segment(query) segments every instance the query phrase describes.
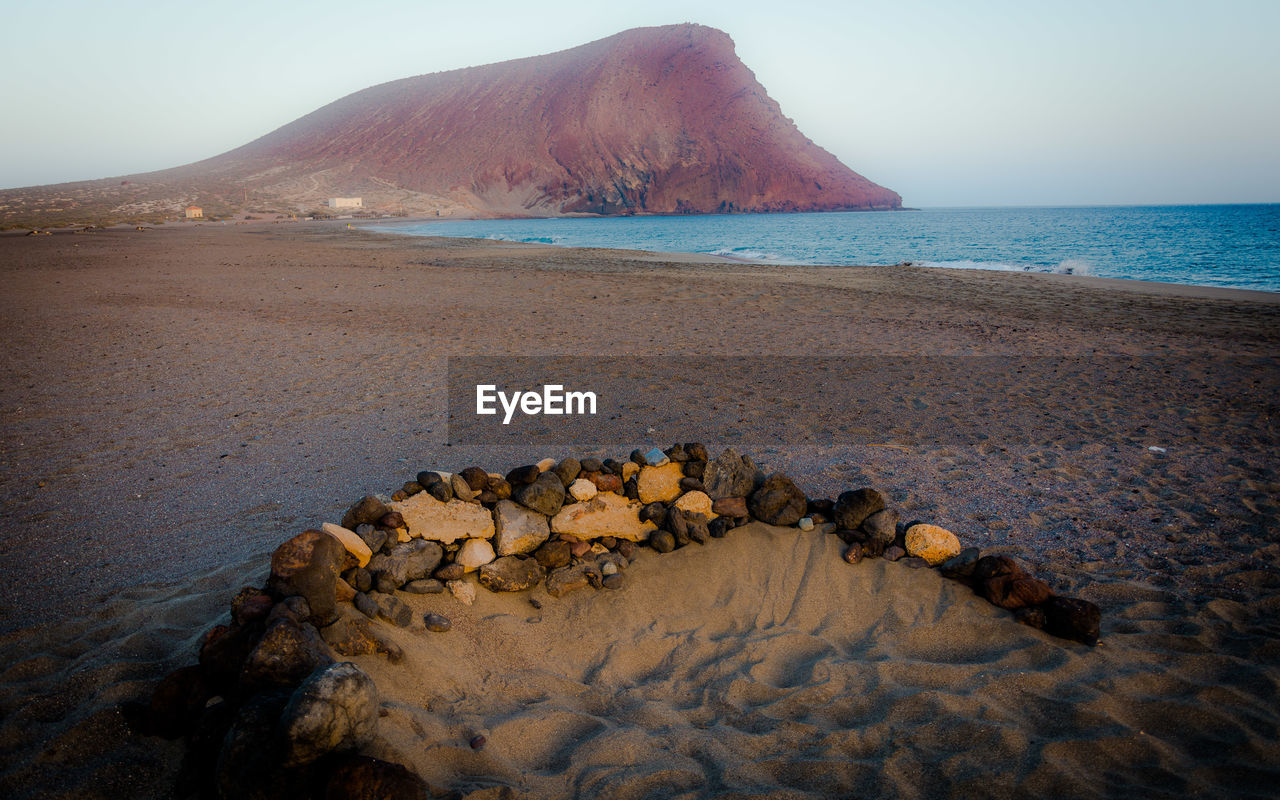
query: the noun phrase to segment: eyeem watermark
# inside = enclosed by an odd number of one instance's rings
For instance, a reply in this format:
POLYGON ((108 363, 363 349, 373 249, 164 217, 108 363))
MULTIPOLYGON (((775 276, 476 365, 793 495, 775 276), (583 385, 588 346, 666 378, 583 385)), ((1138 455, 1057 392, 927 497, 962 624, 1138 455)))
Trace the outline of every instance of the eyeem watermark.
POLYGON ((504 416, 503 425, 509 425, 517 409, 529 416, 544 415, 596 415, 597 399, 594 392, 565 391, 562 384, 543 384, 540 393, 535 391, 516 391, 509 394, 498 389, 495 384, 477 384, 476 389, 476 415, 496 415, 498 411, 495 404, 501 405, 504 416))

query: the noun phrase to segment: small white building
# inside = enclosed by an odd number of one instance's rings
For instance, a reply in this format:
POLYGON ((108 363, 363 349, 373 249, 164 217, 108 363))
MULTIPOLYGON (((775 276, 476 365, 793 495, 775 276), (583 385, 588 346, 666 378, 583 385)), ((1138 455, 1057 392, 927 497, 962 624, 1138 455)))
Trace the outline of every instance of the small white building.
POLYGON ((192 205, 185 208, 185 217, 188 219, 198 219, 203 218, 203 211, 201 207, 192 205))
POLYGON ((335 197, 328 199, 327 203, 328 207, 333 209, 342 208, 363 208, 362 198, 358 197, 335 197))

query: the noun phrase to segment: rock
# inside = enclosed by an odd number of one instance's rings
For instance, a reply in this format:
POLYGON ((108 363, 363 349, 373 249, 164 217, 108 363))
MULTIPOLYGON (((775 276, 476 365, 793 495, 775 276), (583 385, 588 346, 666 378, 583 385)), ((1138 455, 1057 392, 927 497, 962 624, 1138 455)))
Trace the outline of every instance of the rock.
POLYGON ((701 514, 686 511, 673 507, 668 513, 666 520, 666 528, 674 536, 676 544, 683 546, 691 541, 703 544, 710 538, 710 534, 706 517, 701 514))
POLYGON ((881 493, 871 488, 862 488, 857 490, 844 492, 838 498, 832 513, 834 520, 840 529, 857 530, 869 516, 884 509, 886 505, 885 499, 881 493))
POLYGON ((1096 645, 1100 635, 1100 625, 1101 613, 1099 607, 1086 600, 1068 597, 1052 597, 1042 605, 1045 617, 1044 630, 1057 637, 1069 639, 1089 645, 1096 645))
POLYGON ((604 471, 603 463, 597 458, 589 457, 581 460, 581 469, 585 472, 593 472, 598 473, 604 471))
POLYGON ((603 561, 600 565, 602 575, 606 577, 615 574, 619 571, 619 567, 617 563, 613 561, 603 561))
POLYGON ((335 600, 339 603, 350 602, 354 597, 356 590, 346 581, 340 577, 335 582, 335 600))
POLYGON ((620 573, 616 573, 604 577, 602 581, 603 588, 614 590, 620 590, 625 584, 626 579, 624 575, 620 573))
POLYGON ((375 523, 390 510, 382 500, 375 496, 369 495, 356 502, 345 513, 341 521, 341 527, 354 531, 360 524, 375 523))
POLYGON ((577 479, 572 482, 568 488, 571 496, 577 501, 583 501, 590 500, 598 493, 598 489, 592 481, 584 479, 577 479))
POLYGON ((403 484, 400 491, 406 497, 422 492, 424 487, 415 480, 413 481, 409 481, 403 484))
POLYGON ((803 492, 784 473, 773 473, 749 496, 748 509, 753 517, 767 524, 778 526, 789 526, 795 524, 804 514, 807 508, 807 500, 803 492))
POLYGON ((595 564, 583 563, 557 569, 548 574, 546 580, 546 590, 552 597, 560 597, 571 591, 593 585, 602 584, 603 578, 595 564))
POLYGON ((355 557, 360 568, 366 566, 374 553, 367 543, 353 531, 341 526, 330 523, 322 523, 322 530, 337 539, 350 554, 355 557))
POLYGON ((477 493, 471 489, 469 484, 461 475, 455 474, 449 479, 453 497, 464 502, 470 502, 474 500, 477 493))
POLYGON ((368 623, 363 617, 343 617, 320 632, 325 642, 339 655, 349 657, 361 655, 370 655, 380 651, 379 643, 368 623))
POLYGON ((617 542, 616 550, 621 556, 629 561, 633 560, 637 547, 636 543, 628 540, 622 540, 617 542))
POLYGON ((882 549, 896 543, 899 514, 896 510, 886 508, 869 515, 864 519, 859 529, 864 535, 863 540, 874 543, 882 549))
POLYGON ((683 463, 683 473, 686 477, 695 478, 701 481, 705 471, 706 465, 706 461, 694 461, 689 461, 683 463))
POLYGON ((462 565, 454 563, 450 563, 437 569, 434 575, 435 578, 446 583, 450 581, 461 580, 466 573, 465 569, 462 565))
POLYGON ((368 618, 373 619, 377 618, 379 609, 378 604, 370 595, 358 591, 353 600, 354 607, 368 618))
POLYGON ((385 529, 394 530, 405 527, 405 523, 403 515, 396 511, 391 511, 384 515, 378 522, 378 526, 385 529))
POLYGON ((1044 610, 1041 606, 1025 606, 1013 610, 1014 617, 1020 623, 1036 629, 1043 629, 1047 623, 1047 617, 1044 610))
POLYGON ((671 502, 681 495, 680 481, 683 476, 681 464, 668 463, 664 466, 646 466, 641 468, 637 480, 637 490, 639 502, 647 504, 654 502, 671 502))
POLYGON ((374 574, 374 590, 381 593, 391 594, 400 589, 400 585, 389 573, 379 571, 374 574))
POLYGON ((937 566, 958 555, 962 549, 959 541, 953 533, 939 526, 924 524, 916 524, 907 529, 905 535, 906 550, 911 556, 924 558, 932 566, 937 566))
POLYGON ((391 594, 382 594, 377 597, 378 616, 399 627, 406 627, 410 624, 412 617, 412 611, 409 606, 397 597, 391 594))
POLYGON ((446 617, 437 613, 429 613, 424 616, 424 625, 427 630, 433 632, 446 632, 450 630, 452 626, 451 621, 446 617))
POLYGON ((387 541, 388 535, 387 531, 372 524, 361 524, 356 530, 357 535, 362 539, 369 548, 371 553, 375 553, 380 552, 387 541))
POLYGON ((153 692, 147 709, 146 722, 146 733, 168 739, 175 739, 189 732, 196 724, 207 702, 213 695, 213 689, 205 679, 201 669, 197 664, 178 669, 162 679, 153 692))
MULTIPOLYGON (((230 726, 222 740, 213 778, 217 796, 223 800, 269 800, 273 797, 288 797, 287 773, 282 773, 274 756, 276 748, 275 733, 278 722, 291 697, 291 693, 283 690, 260 692, 245 702, 236 713, 230 726)), ((207 791, 208 787, 201 787, 201 791, 207 791)))
POLYGON ((544 473, 554 469, 557 463, 554 458, 546 457, 548 458, 541 459, 536 465, 540 472, 544 473))
POLYGON ((269 595, 254 587, 243 587, 231 601, 231 614, 233 621, 239 625, 246 625, 266 618, 275 604, 275 600, 269 595))
POLYGON ((908 568, 917 569, 926 568, 931 566, 927 560, 919 557, 908 557, 901 559, 900 563, 908 568))
POLYGON ((544 578, 545 570, 534 558, 522 558, 518 556, 508 555, 480 567, 478 577, 481 585, 493 592, 508 592, 523 591, 537 585, 544 578))
POLYGON ((375 575, 375 580, 386 580, 392 585, 392 590, 397 589, 408 583, 428 576, 439 566, 444 554, 443 548, 437 542, 417 539, 406 543, 397 544, 387 553, 379 553, 370 560, 368 570, 375 575))
POLYGON ((346 552, 342 544, 330 535, 318 530, 307 530, 282 543, 273 553, 271 560, 271 574, 267 583, 267 591, 280 598, 296 594, 306 599, 311 609, 314 620, 319 625, 327 625, 337 618, 335 589, 337 577, 346 552))
POLYGON ((640 469, 640 465, 632 461, 627 461, 622 464, 620 477, 624 483, 638 476, 640 469))
POLYGON ((459 474, 473 492, 480 493, 490 488, 490 480, 488 475, 483 469, 473 466, 462 470, 459 474))
POLYGON ((513 487, 513 491, 520 486, 533 483, 543 472, 535 465, 526 465, 514 469, 509 472, 506 477, 506 481, 513 487))
POLYGON ((651 534, 648 542, 651 547, 658 552, 663 553, 671 553, 676 547, 676 543, 674 535, 662 529, 651 534))
POLYGON ((882 556, 886 560, 892 562, 896 562, 903 558, 907 555, 906 551, 902 548, 896 545, 892 545, 885 547, 879 543, 873 543, 871 549, 881 548, 882 556))
POLYGON ((281 744, 282 764, 287 767, 304 765, 331 753, 356 751, 370 743, 375 736, 378 717, 378 697, 374 682, 353 663, 341 662, 314 671, 294 693, 279 720, 277 729, 281 744))
POLYGON ((680 489, 685 492, 697 492, 702 493, 703 485, 701 480, 685 476, 680 479, 679 484, 680 489))
POLYGON ((330 767, 324 780, 324 800, 382 800, 389 797, 398 800, 429 800, 431 796, 423 780, 403 766, 364 756, 343 756, 330 767))
POLYGON ((759 472, 749 460, 744 460, 734 449, 728 448, 715 459, 707 462, 702 478, 705 492, 714 500, 730 497, 747 497, 755 490, 759 472))
POLYGON ((411 594, 439 594, 444 592, 445 588, 442 582, 433 578, 422 578, 407 583, 401 587, 401 591, 411 594))
POLYGON ((579 539, 591 539, 608 536, 635 541, 645 541, 656 526, 652 521, 640 521, 639 512, 642 507, 638 502, 629 500, 613 493, 603 492, 590 500, 565 506, 550 521, 551 532, 569 534, 579 539))
POLYGON ((1001 575, 984 580, 978 587, 980 594, 994 605, 1011 610, 1027 606, 1034 606, 1047 602, 1052 596, 1052 591, 1046 582, 1033 577, 1025 576, 1001 575))
POLYGON ((496 554, 492 545, 487 539, 469 539, 464 542, 454 557, 454 563, 462 566, 466 573, 474 572, 482 566, 495 560, 496 554))
POLYGON ((495 496, 498 500, 510 498, 512 490, 511 484, 503 478, 499 477, 490 476, 490 482, 489 489, 495 496))
POLYGON ((986 556, 979 559, 974 566, 972 578, 978 585, 992 578, 999 577, 1012 577, 1016 578, 1027 577, 1025 570, 1014 560, 1006 556, 986 556))
POLYGON ((565 488, 554 473, 544 473, 532 482, 517 486, 513 490, 511 499, 526 507, 549 517, 557 513, 563 505, 565 497, 565 488))
POLYGON ((801 517, 797 523, 797 527, 802 531, 808 532, 813 530, 815 526, 813 519, 809 517, 801 517))
POLYGON ((667 513, 667 507, 664 503, 654 502, 643 506, 639 512, 639 519, 642 521, 650 521, 658 526, 662 526, 665 520, 667 513))
POLYGON ((834 520, 834 512, 835 502, 830 499, 810 499, 808 502, 807 514, 811 516, 818 515, 829 521, 834 520))
POLYGON ((690 457, 686 452, 682 444, 677 443, 663 451, 671 461, 683 463, 689 461, 690 457))
POLYGON ((544 569, 551 570, 568 565, 572 558, 571 547, 568 542, 559 539, 546 542, 534 552, 533 556, 544 569))
POLYGON ((476 596, 476 592, 474 586, 464 580, 452 580, 446 584, 451 594, 460 602, 469 606, 474 603, 476 596))
POLYGON ((536 511, 531 510, 508 500, 501 500, 496 505, 493 513, 495 524, 494 548, 497 556, 506 556, 533 552, 547 540, 550 534, 547 517, 536 511))
POLYGON ((680 496, 675 503, 675 507, 685 511, 702 514, 709 520, 717 517, 712 508, 713 504, 709 496, 700 491, 690 491, 680 496))
POLYGON ((701 443, 683 443, 683 449, 692 461, 700 461, 705 462, 710 459, 709 454, 705 445, 701 443))
POLYGON ((442 503, 447 503, 453 500, 452 482, 441 479, 425 487, 423 495, 418 496, 428 495, 442 503))
POLYGON ((431 485, 442 482, 442 478, 440 474, 434 471, 420 471, 416 476, 416 481, 425 489, 429 488, 431 485))
POLYGON ((583 558, 592 551, 592 543, 585 541, 575 540, 569 542, 570 552, 574 558, 583 558))
POLYGON ((638 481, 638 474, 637 476, 625 482, 621 494, 628 499, 632 500, 639 501, 638 481))
POLYGON ((590 479, 599 492, 607 492, 622 493, 624 485, 622 479, 617 475, 610 473, 601 473, 593 475, 590 479))
POLYGON ((813 532, 823 535, 828 535, 835 534, 837 531, 836 525, 830 522, 816 523, 813 532))
POLYGON ((491 538, 494 534, 494 521, 490 511, 479 505, 454 499, 446 502, 439 501, 433 495, 424 492, 393 505, 395 510, 401 514, 411 536, 447 544, 460 539, 475 538, 491 538))
POLYGON ((476 501, 486 506, 491 507, 501 499, 492 491, 486 490, 476 495, 476 501))
POLYGON ((855 542, 847 547, 843 555, 843 560, 850 564, 857 564, 863 559, 863 549, 861 544, 855 542))
MULTIPOLYGON (((671 459, 660 449, 655 447, 643 455, 643 464, 655 467, 660 467, 671 463, 671 459)), ((635 460, 633 452, 632 460, 635 460)))
POLYGON ((940 565, 939 570, 944 577, 955 579, 966 579, 972 576, 977 563, 980 557, 980 550, 975 547, 965 548, 958 554, 940 565))
POLYGON ((734 526, 733 519, 728 517, 714 517, 708 524, 708 529, 709 535, 713 538, 723 538, 734 526))
POLYGON ((581 471, 581 464, 578 459, 571 457, 567 457, 561 461, 554 467, 554 471, 564 487, 569 488, 574 482, 581 471))
POLYGON ((746 497, 726 497, 714 500, 712 503, 711 509, 714 514, 736 518, 741 517, 745 517, 749 515, 746 497))
POLYGON ((469 741, 469 746, 474 750, 481 750, 487 745, 487 737, 483 734, 472 737, 469 741))
POLYGON ((270 624, 245 661, 240 677, 240 684, 248 693, 270 687, 291 687, 297 685, 317 668, 333 662, 332 654, 314 627, 308 623, 300 624, 289 618, 279 618, 270 624))

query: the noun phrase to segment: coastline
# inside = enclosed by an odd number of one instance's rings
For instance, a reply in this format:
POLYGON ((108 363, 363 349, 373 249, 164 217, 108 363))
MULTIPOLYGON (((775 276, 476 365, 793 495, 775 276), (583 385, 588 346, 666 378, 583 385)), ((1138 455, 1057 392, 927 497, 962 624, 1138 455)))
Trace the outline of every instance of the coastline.
MULTIPOLYGON (((475 354, 507 356, 575 351, 600 358, 750 354, 777 361, 778 400, 808 396, 814 431, 826 417, 847 413, 849 398, 823 398, 802 357, 819 354, 855 359, 989 355, 1177 357, 1183 369, 1167 375, 1170 391, 1198 385, 1197 366, 1231 357, 1275 358, 1280 340, 1280 294, 1075 276, 891 267, 777 267, 685 254, 570 249, 479 240, 393 239, 331 223, 261 224, 129 230, 0 239, 7 306, 0 314, 5 336, 4 568, 38 588, 5 600, 1 645, 13 665, 3 672, 5 789, 51 780, 46 745, 90 747, 85 769, 60 780, 101 780, 127 751, 135 765, 152 744, 129 737, 111 711, 182 660, 241 584, 259 579, 270 548, 296 531, 330 520, 362 493, 389 491, 418 469, 480 463, 511 466, 549 454, 544 446, 451 445, 443 436, 444 358, 475 354)), ((1251 426, 1206 407, 1191 408, 1183 431, 1162 431, 1163 456, 1128 438, 1067 450, 1051 440, 885 449, 825 440, 771 446, 760 459, 788 471, 815 497, 874 482, 910 511, 1020 554, 1108 604, 1117 633, 1154 638, 1185 623, 1218 642, 1233 628, 1240 641, 1220 645, 1251 680, 1277 677, 1260 659, 1272 648, 1280 577, 1274 541, 1277 477, 1267 451, 1222 449, 1197 431, 1251 426)), ((648 434, 602 420, 600 453, 671 442, 683 417, 675 410, 648 434)), ((975 384, 973 394, 999 412, 1008 430, 1046 410, 975 384)), ((142 788, 175 768, 168 745, 139 775, 142 788)), ((743 430, 766 426, 776 407, 757 405, 741 410, 743 430)), ((588 605, 573 605, 569 617, 601 636, 588 605)), ((1252 754, 1274 753, 1274 742, 1249 732, 1252 754)), ((1135 408, 1156 407, 1160 398, 1133 398, 1135 408)), ((1183 695, 1195 709, 1212 700, 1183 695)), ((1245 432, 1274 440, 1273 428, 1245 432)))

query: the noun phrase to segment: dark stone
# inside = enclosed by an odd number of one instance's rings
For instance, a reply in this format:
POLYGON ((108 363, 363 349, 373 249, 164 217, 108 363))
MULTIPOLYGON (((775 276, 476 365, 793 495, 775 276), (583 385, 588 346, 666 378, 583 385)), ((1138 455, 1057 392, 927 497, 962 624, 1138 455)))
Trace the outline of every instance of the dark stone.
POLYGON ((445 588, 444 584, 440 581, 432 578, 421 578, 405 583, 400 590, 410 594, 439 594, 443 592, 445 588))
POLYGON ((380 651, 379 643, 368 622, 364 617, 348 616, 340 619, 320 632, 323 639, 336 654, 347 657, 375 654, 380 651))
POLYGON ((401 489, 393 492, 390 498, 392 502, 402 502, 408 498, 408 495, 401 489))
POLYGON ((286 541, 275 550, 271 559, 271 571, 266 590, 278 597, 300 595, 308 601, 316 624, 324 626, 336 619, 336 582, 340 568, 345 559, 346 550, 336 538, 317 530, 307 530, 286 541))
POLYGON ((860 530, 836 529, 832 532, 846 544, 860 543, 864 541, 866 535, 860 530))
POLYGON ((449 502, 453 498, 452 483, 442 480, 440 480, 428 486, 424 490, 437 500, 443 503, 449 502))
POLYGON ((863 540, 861 545, 864 556, 870 558, 878 558, 884 555, 887 549, 882 543, 863 540))
POLYGON ((512 491, 511 484, 503 478, 490 478, 489 489, 499 500, 510 498, 512 491))
POLYGON ((374 523, 391 510, 376 496, 369 495, 356 502, 345 513, 342 519, 342 526, 352 531, 361 524, 374 523))
POLYGON ((738 455, 734 449, 729 448, 714 459, 707 462, 702 478, 705 492, 714 500, 729 497, 748 497, 754 490, 758 479, 763 477, 757 475, 758 471, 750 460, 738 455))
POLYGON ((865 541, 875 542, 886 548, 897 543, 897 526, 899 514, 895 509, 886 508, 871 514, 864 519, 860 527, 865 534, 865 541))
POLYGON ((663 530, 659 530, 651 533, 647 542, 651 548, 660 553, 671 553, 676 547, 675 537, 670 532, 663 530))
POLYGON ((344 578, 351 587, 359 592, 367 592, 373 587, 373 575, 367 568, 356 567, 344 573, 344 578))
POLYGON ((390 594, 380 594, 377 599, 378 611, 379 616, 398 627, 406 627, 410 624, 412 617, 412 611, 406 603, 394 595, 390 594))
POLYGON ((315 628, 308 623, 299 624, 290 619, 280 618, 268 625, 265 632, 247 658, 241 672, 240 683, 247 693, 270 687, 295 686, 317 668, 333 662, 332 655, 315 628))
POLYGON ((952 579, 966 579, 972 577, 977 563, 980 558, 980 550, 975 547, 964 548, 959 554, 939 565, 939 571, 943 576, 952 579))
POLYGON ((390 594, 398 590, 401 586, 390 573, 378 571, 374 575, 374 588, 377 592, 390 594))
POLYGON ((589 458, 582 459, 580 463, 582 471, 599 473, 605 469, 600 459, 592 457, 587 457, 589 458))
POLYGON ((487 738, 483 735, 476 735, 470 739, 469 746, 474 750, 481 750, 487 745, 487 738))
POLYGON ((631 461, 643 467, 643 466, 648 465, 648 460, 646 459, 644 451, 636 449, 630 452, 629 458, 631 461))
POLYGON ((305 599, 295 595, 284 599, 273 607, 266 620, 267 625, 279 618, 287 618, 298 624, 311 621, 312 617, 309 605, 305 599))
POLYGON ((626 539, 618 541, 617 552, 622 556, 629 561, 633 559, 638 547, 637 543, 626 539))
POLYGON ((703 491, 703 486, 701 479, 686 476, 680 479, 679 486, 683 491, 703 491))
POLYGON ((613 590, 620 590, 625 584, 626 580, 623 574, 619 572, 614 574, 603 577, 602 584, 602 588, 613 590))
POLYGON ((429 613, 424 616, 424 625, 427 630, 433 632, 446 632, 450 630, 452 625, 451 621, 446 617, 437 613, 429 613))
POLYGON ((420 471, 416 477, 416 481, 425 489, 429 489, 431 485, 442 481, 442 477, 437 473, 433 471, 420 471))
POLYGON ((1044 610, 1041 606, 1025 606, 1013 610, 1014 617, 1020 623, 1038 629, 1043 629, 1047 623, 1047 617, 1044 610))
POLYGON ((652 521, 656 525, 660 527, 664 524, 668 511, 666 505, 660 502, 652 502, 642 507, 638 514, 640 521, 652 521))
POLYGON ((513 488, 513 492, 520 486, 531 484, 539 478, 542 473, 536 465, 525 465, 513 469, 506 475, 506 479, 513 488))
POLYGON ((700 461, 690 460, 683 463, 682 471, 685 477, 697 478, 701 480, 705 472, 706 465, 706 461, 700 461))
POLYGON ((556 569, 549 573, 546 579, 546 590, 552 597, 560 597, 569 592, 589 586, 599 587, 602 583, 602 576, 598 567, 591 563, 582 563, 556 569))
POLYGON ((569 542, 571 555, 575 558, 585 558, 591 551, 591 543, 587 541, 575 539, 569 542))
POLYGON ((497 503, 500 499, 497 494, 490 490, 485 490, 476 496, 477 501, 486 506, 491 506, 497 503))
POLYGON ((1012 610, 1026 606, 1038 605, 1052 598, 1052 591, 1046 582, 1033 577, 1018 577, 1010 575, 998 575, 981 582, 978 587, 980 594, 991 603, 1000 607, 1012 610))
POLYGON ((709 452, 704 444, 695 442, 693 443, 684 443, 683 447, 685 451, 689 456, 691 460, 705 462, 710 459, 709 452))
POLYGON ((570 563, 572 557, 570 543, 559 539, 549 540, 537 548, 533 553, 534 558, 545 570, 551 570, 566 566, 570 563))
POLYGON ((807 505, 807 514, 811 516, 816 515, 822 515, 826 520, 834 520, 834 512, 835 502, 830 499, 809 499, 807 505))
POLYGON ((532 482, 517 486, 513 491, 511 500, 548 517, 554 516, 563 505, 566 494, 564 486, 554 473, 548 472, 542 474, 532 482))
POLYGON ((535 558, 525 558, 515 555, 508 555, 479 567, 478 580, 481 585, 493 592, 508 592, 523 591, 537 585, 545 575, 545 570, 535 558))
POLYGON ((718 516, 708 522, 708 529, 709 535, 713 538, 723 538, 734 527, 732 518, 723 516, 718 516))
POLYGON ((217 760, 227 734, 238 710, 238 705, 223 698, 209 703, 202 708, 188 735, 181 770, 177 778, 173 796, 193 798, 207 796, 216 790, 213 780, 217 773, 217 760))
POLYGON ((370 549, 372 553, 377 553, 381 551, 389 538, 388 532, 383 528, 376 527, 372 524, 365 524, 359 525, 355 532, 370 549))
POLYGON ((444 554, 443 548, 437 542, 420 539, 414 539, 408 542, 396 544, 387 554, 378 553, 369 561, 367 569, 375 575, 380 588, 386 580, 391 584, 390 590, 379 588, 379 591, 394 591, 410 581, 416 580, 428 576, 442 561, 444 554))
POLYGON ((629 499, 634 500, 638 500, 638 485, 637 478, 633 476, 633 477, 626 481, 623 487, 623 495, 629 499))
POLYGON ((784 473, 775 473, 768 477, 760 487, 751 494, 748 503, 749 512, 755 518, 770 525, 781 526, 793 525, 804 516, 807 505, 807 500, 803 492, 784 473))
POLYGON ((607 549, 612 550, 618 545, 618 538, 611 536, 605 536, 597 539, 596 541, 607 549))
POLYGON ((202 668, 198 665, 191 665, 174 671, 161 680, 154 690, 147 709, 145 733, 169 739, 175 739, 191 731, 198 722, 207 702, 213 695, 213 689, 205 678, 202 668))
POLYGON ((677 545, 683 546, 693 541, 703 545, 710 537, 706 516, 700 513, 687 511, 673 506, 668 512, 665 522, 665 528, 673 535, 677 545))
POLYGON ((454 497, 464 502, 470 502, 474 500, 476 495, 475 491, 471 489, 467 481, 458 474, 453 474, 450 479, 450 484, 454 497))
POLYGON ((992 578, 999 577, 1008 577, 1019 578, 1028 576, 1025 570, 1014 560, 1006 556, 986 556, 979 559, 975 565, 971 576, 975 583, 980 584, 992 578))
POLYGON ((490 479, 488 473, 479 467, 471 466, 462 470, 459 474, 472 490, 477 493, 482 492, 490 488, 490 479))
POLYGON ((745 497, 727 497, 713 500, 712 507, 712 512, 718 515, 736 518, 749 516, 747 501, 745 497))
POLYGON ((231 617, 237 624, 244 625, 263 620, 267 617, 275 603, 274 599, 263 591, 253 587, 243 587, 231 602, 231 617))
POLYGON ((431 796, 423 780, 403 766, 360 755, 338 757, 330 764, 323 781, 324 789, 321 800, 428 800, 431 796))
POLYGON ((901 560, 900 563, 912 569, 918 569, 927 568, 930 566, 927 560, 917 557, 908 557, 901 560))
POLYGON ((407 497, 416 495, 424 490, 423 486, 415 480, 403 484, 400 491, 407 497))
POLYGON ((859 528, 868 517, 886 507, 886 501, 882 494, 873 488, 862 488, 857 490, 844 492, 838 498, 833 510, 834 520, 839 528, 853 530, 859 528))
POLYGON ((278 721, 291 696, 288 691, 278 690, 258 693, 240 707, 222 742, 213 778, 218 797, 257 800, 300 795, 298 782, 289 772, 280 770, 277 762, 274 737, 278 721))
POLYGON ((677 443, 668 448, 664 452, 669 459, 674 462, 684 463, 689 461, 690 457, 684 448, 682 444, 677 443))
POLYGON ((356 751, 370 743, 375 735, 379 708, 377 690, 371 678, 351 662, 340 662, 315 670, 295 691, 281 714, 276 733, 283 767, 291 767, 311 763, 328 754, 356 751))
POLYGON ((358 592, 353 599, 353 604, 355 608, 367 617, 371 619, 376 619, 378 612, 378 603, 369 595, 363 592, 358 592))
POLYGON ((446 583, 450 581, 463 579, 465 573, 465 569, 462 565, 454 563, 450 563, 435 570, 434 577, 439 580, 446 583))
POLYGON ((567 457, 559 462, 553 470, 553 471, 560 480, 563 486, 567 489, 572 482, 576 479, 581 471, 581 464, 578 459, 571 457, 567 457))
POLYGON ((246 626, 231 626, 219 625, 208 631, 203 638, 199 653, 199 664, 205 677, 216 693, 226 693, 235 687, 245 660, 253 649, 262 631, 262 625, 246 626))
POLYGON ((613 474, 621 477, 623 470, 623 463, 615 459, 608 458, 603 461, 604 472, 613 474))
POLYGON ((857 564, 863 559, 863 549, 861 544, 856 542, 849 545, 843 554, 843 560, 850 564, 857 564))
POLYGON ((895 562, 905 557, 906 553, 904 549, 894 545, 886 546, 881 542, 877 542, 878 545, 884 559, 891 562, 895 562))
POLYGON ((1053 597, 1042 606, 1045 616, 1045 630, 1055 636, 1080 642, 1089 645, 1096 645, 1100 634, 1101 613, 1099 608, 1091 602, 1082 599, 1067 597, 1053 597))

